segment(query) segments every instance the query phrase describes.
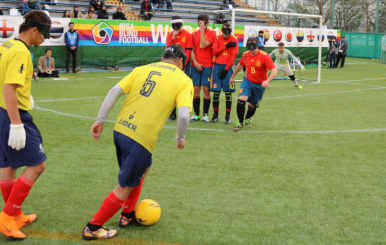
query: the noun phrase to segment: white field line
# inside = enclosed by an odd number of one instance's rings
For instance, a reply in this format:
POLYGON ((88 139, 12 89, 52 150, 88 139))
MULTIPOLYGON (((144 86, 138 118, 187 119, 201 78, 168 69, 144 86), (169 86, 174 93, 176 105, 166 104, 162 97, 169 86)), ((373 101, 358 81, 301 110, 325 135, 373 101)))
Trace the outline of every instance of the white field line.
POLYGON ((66 101, 79 100, 94 99, 104 98, 107 96, 99 96, 95 97, 91 97, 75 98, 69 98, 59 99, 43 100, 38 100, 34 102, 51 102, 62 101, 66 101))
MULTIPOLYGON (((386 128, 379 128, 377 129, 370 129, 348 130, 340 130, 328 131, 330 130, 324 131, 274 131, 252 130, 242 130, 237 133, 263 133, 278 134, 276 133, 283 134, 321 134, 344 133, 352 133, 369 132, 373 132, 386 131, 386 128)), ((91 120, 95 121, 95 118, 78 115, 67 113, 62 112, 44 108, 36 106, 35 109, 45 111, 64 116, 77 118, 91 120)), ((217 129, 192 128, 188 128, 188 130, 201 131, 224 132, 233 132, 233 130, 217 129)), ((164 126, 164 128, 168 129, 172 129, 176 130, 176 127, 172 126, 164 126)), ((108 122, 115 123, 115 121, 109 120, 106 121, 108 122)))

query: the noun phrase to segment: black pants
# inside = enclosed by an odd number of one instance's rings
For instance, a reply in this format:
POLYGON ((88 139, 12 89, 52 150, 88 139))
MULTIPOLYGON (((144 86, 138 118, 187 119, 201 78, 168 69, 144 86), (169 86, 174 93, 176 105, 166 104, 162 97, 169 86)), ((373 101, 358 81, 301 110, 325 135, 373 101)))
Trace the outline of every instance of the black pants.
POLYGON ((144 16, 144 20, 151 20, 151 19, 153 16, 153 14, 148 14, 144 13, 143 16, 144 16))
POLYGON ((44 72, 42 74, 39 70, 38 75, 40 77, 60 77, 58 76, 59 72, 56 70, 54 70, 50 73, 52 74, 44 72))
POLYGON ((336 62, 336 66, 334 67, 338 67, 340 60, 341 59, 342 59, 341 68, 343 68, 345 61, 346 55, 341 55, 343 54, 338 53, 336 62))
POLYGON ((66 56, 66 71, 69 71, 69 67, 70 57, 72 54, 73 61, 72 65, 73 71, 74 72, 76 71, 77 65, 76 67, 77 61, 77 50, 75 50, 67 49, 66 56))

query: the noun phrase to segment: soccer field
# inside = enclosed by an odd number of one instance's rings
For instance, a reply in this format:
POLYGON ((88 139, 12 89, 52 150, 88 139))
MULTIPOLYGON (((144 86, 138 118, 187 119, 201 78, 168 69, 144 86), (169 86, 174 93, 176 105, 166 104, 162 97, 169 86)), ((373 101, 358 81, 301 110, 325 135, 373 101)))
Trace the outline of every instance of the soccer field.
MULTIPOLYGON (((55 80, 48 78, 33 82, 32 91, 35 101, 35 108, 31 113, 43 136, 44 149, 48 157, 45 171, 36 183, 22 208, 25 213, 37 213, 38 221, 22 229, 28 237, 19 244, 233 244, 386 244, 386 206, 386 66, 374 60, 347 58, 344 69, 322 70, 322 80, 321 84, 301 83, 303 89, 295 89, 290 80, 273 81, 253 119, 251 127, 245 127, 239 132, 231 131, 236 118, 237 93, 233 93, 232 125, 225 125, 225 96, 220 97, 220 122, 213 124, 190 122, 185 149, 177 150, 175 141, 176 121, 167 122, 159 137, 153 156, 153 165, 144 183, 140 199, 148 198, 156 200, 162 208, 161 220, 155 225, 147 227, 134 223, 122 230, 118 226, 119 213, 106 223, 106 227, 119 230, 119 236, 110 240, 88 242, 82 241, 82 230, 98 209, 106 196, 117 184, 118 167, 113 142, 113 126, 125 97, 120 99, 108 118, 111 122, 105 124, 104 132, 97 143, 91 136, 90 128, 107 93, 128 72, 113 72, 62 74, 67 80, 55 80)), ((0 235, 0 244, 12 244, 5 236, 0 235)))

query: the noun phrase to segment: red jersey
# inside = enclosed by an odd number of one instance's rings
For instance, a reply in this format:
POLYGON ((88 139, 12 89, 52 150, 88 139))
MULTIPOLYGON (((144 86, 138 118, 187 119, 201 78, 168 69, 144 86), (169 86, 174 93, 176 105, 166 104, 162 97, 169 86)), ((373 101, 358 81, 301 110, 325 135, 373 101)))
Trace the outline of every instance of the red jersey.
POLYGON ((237 56, 238 52, 238 39, 236 36, 232 35, 227 39, 224 38, 222 34, 216 38, 214 43, 212 47, 213 51, 217 50, 219 51, 223 50, 222 53, 216 55, 217 54, 213 53, 217 56, 215 58, 215 59, 214 63, 219 64, 228 64, 232 56, 232 54, 234 54, 234 58, 237 56), (236 42, 236 46, 232 48, 227 49, 225 45, 227 44, 232 41, 236 42))
POLYGON ((205 32, 205 40, 209 41, 212 44, 203 50, 201 47, 200 41, 201 37, 201 31, 199 30, 193 33, 194 44, 195 52, 194 50, 196 60, 198 63, 205 67, 209 67, 213 66, 212 46, 215 41, 216 37, 216 32, 208 28, 205 32))
POLYGON ((244 52, 241 59, 239 63, 241 66, 246 67, 246 78, 251 82, 256 84, 260 84, 264 82, 267 78, 267 70, 271 70, 275 68, 276 68, 270 56, 268 53, 262 50, 258 50, 257 54, 253 56, 251 55, 250 51, 244 52))
MULTIPOLYGON (((172 41, 173 32, 175 31, 169 32, 168 33, 167 38, 167 42, 165 48, 172 44, 177 44, 183 47, 186 53, 187 48, 188 49, 193 49, 193 35, 184 29, 177 35, 177 37, 173 40, 172 41)), ((190 59, 190 54, 188 58, 187 61, 191 60, 190 59)))

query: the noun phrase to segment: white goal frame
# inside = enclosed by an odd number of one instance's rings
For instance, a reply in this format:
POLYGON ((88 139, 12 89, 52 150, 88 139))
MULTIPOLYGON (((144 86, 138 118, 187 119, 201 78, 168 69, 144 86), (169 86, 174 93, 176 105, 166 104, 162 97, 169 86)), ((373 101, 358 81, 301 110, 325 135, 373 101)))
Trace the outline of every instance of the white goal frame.
MULTIPOLYGON (((286 16, 303 17, 314 19, 319 19, 319 38, 318 43, 319 41, 318 54, 318 68, 317 83, 320 83, 321 79, 321 69, 322 43, 322 16, 318 15, 299 14, 295 13, 278 12, 268 11, 255 10, 241 9, 238 8, 236 9, 233 8, 228 10, 223 10, 213 11, 213 13, 217 13, 221 12, 226 13, 231 13, 232 17, 231 23, 234 28, 236 21, 235 23, 236 12, 243 13, 263 14, 270 15, 282 15, 286 16)), ((232 33, 234 36, 234 33, 235 29, 233 28, 232 29, 232 33)))

